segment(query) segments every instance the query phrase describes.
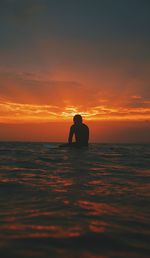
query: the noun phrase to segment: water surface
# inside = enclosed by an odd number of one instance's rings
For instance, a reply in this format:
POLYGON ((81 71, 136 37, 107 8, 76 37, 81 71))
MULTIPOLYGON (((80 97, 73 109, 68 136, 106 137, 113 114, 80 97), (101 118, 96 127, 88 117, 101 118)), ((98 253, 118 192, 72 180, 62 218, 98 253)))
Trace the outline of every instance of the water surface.
POLYGON ((4 142, 0 144, 0 257, 10 257, 21 258, 34 257, 43 258, 47 257, 74 258, 80 257, 91 258, 146 258, 150 257, 150 248, 149 243, 150 231, 149 209, 150 201, 150 145, 143 145, 91 144, 89 148, 81 150, 71 149, 48 149, 44 143, 6 143, 4 142))

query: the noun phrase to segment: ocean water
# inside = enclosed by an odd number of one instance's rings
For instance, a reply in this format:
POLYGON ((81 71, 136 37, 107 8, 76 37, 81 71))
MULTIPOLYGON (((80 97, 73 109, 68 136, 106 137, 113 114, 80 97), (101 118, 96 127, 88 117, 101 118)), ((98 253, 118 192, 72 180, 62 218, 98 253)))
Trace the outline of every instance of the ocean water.
POLYGON ((51 149, 47 148, 47 144, 41 143, 18 143, 0 142, 0 257, 23 258, 33 257, 42 258, 48 257, 61 258, 75 258, 79 257, 88 258, 146 258, 150 257, 150 145, 116 144, 91 144, 88 149, 63 149, 57 148, 51 149))

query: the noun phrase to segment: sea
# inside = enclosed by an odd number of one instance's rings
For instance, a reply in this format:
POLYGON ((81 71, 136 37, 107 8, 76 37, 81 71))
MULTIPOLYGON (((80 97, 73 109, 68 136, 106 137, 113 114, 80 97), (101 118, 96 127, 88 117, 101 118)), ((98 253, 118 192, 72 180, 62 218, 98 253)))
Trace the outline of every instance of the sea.
POLYGON ((59 148, 59 143, 13 142, 0 142, 0 258, 42 258, 150 258, 150 144, 103 144, 91 143, 88 148, 77 149, 63 148, 59 148))

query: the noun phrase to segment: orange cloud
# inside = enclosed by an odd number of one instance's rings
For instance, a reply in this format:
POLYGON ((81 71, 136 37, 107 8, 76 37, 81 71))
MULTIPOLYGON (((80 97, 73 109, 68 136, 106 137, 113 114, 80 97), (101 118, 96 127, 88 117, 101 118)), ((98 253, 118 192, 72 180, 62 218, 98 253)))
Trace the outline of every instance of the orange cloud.
POLYGON ((10 122, 14 123, 37 122, 41 122, 58 121, 67 120, 71 118, 77 113, 79 113, 88 120, 98 120, 96 121, 103 120, 150 120, 150 108, 126 108, 118 107, 120 108, 105 106, 95 106, 87 108, 79 106, 63 106, 45 105, 27 104, 15 103, 7 101, 0 101, 0 109, 1 113, 0 118, 0 122, 6 123, 10 122))
MULTIPOLYGON (((68 73, 69 80, 67 80, 67 74, 59 75, 56 81, 56 74, 50 78, 48 75, 32 73, 25 73, 21 72, 16 73, 13 71, 1 71, 0 74, 1 83, 0 94, 0 122, 5 123, 11 122, 12 123, 24 123, 33 122, 37 123, 41 122, 58 121, 68 120, 74 116, 74 114, 79 113, 88 120, 100 121, 105 120, 122 120, 139 121, 150 120, 150 103, 149 99, 141 94, 141 96, 137 90, 137 94, 131 89, 135 88, 134 81, 132 87, 127 87, 126 91, 120 91, 114 85, 116 79, 113 74, 114 80, 112 83, 110 81, 110 87, 107 86, 107 78, 104 87, 95 85, 84 84, 80 76, 78 81, 74 81, 72 75, 68 73)), ((121 81, 119 77, 118 82, 121 81)))

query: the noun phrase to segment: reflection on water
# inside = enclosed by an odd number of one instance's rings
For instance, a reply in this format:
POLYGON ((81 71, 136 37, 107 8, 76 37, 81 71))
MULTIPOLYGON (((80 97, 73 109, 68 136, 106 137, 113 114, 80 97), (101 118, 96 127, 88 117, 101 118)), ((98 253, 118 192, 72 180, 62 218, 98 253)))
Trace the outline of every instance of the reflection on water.
POLYGON ((85 150, 53 149, 48 149, 44 143, 1 143, 0 148, 0 257, 13 257, 17 258, 24 257, 68 257, 104 258, 113 257, 124 258, 129 257, 136 258, 140 257, 145 258, 149 257, 150 250, 148 241, 149 237, 149 206, 150 168, 149 164, 150 150, 150 145, 123 145, 91 144, 90 148, 85 150))

